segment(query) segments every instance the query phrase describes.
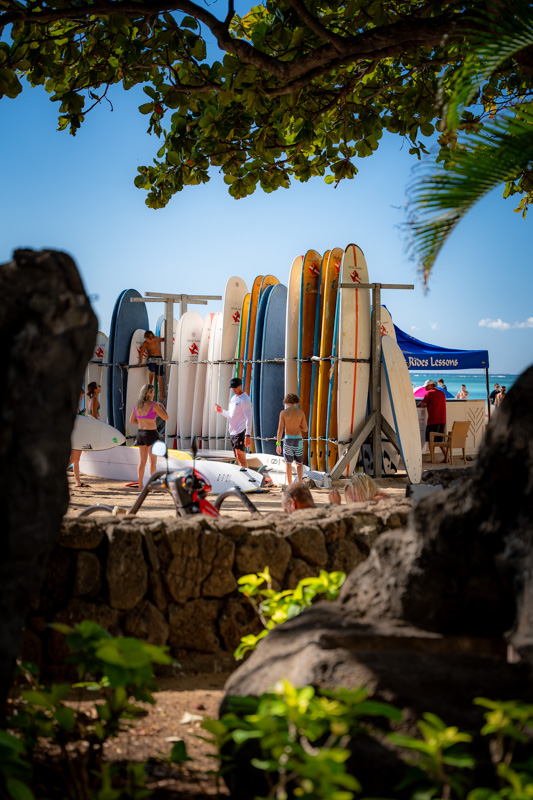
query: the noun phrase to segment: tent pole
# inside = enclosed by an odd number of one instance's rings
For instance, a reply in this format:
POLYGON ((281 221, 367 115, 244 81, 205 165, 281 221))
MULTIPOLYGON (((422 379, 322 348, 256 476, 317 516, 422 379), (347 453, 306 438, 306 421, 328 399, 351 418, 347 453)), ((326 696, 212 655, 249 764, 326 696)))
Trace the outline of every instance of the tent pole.
POLYGON ((488 365, 485 370, 486 374, 486 383, 487 395, 488 417, 490 422, 491 416, 491 412, 490 405, 491 407, 490 396, 489 371, 488 365))

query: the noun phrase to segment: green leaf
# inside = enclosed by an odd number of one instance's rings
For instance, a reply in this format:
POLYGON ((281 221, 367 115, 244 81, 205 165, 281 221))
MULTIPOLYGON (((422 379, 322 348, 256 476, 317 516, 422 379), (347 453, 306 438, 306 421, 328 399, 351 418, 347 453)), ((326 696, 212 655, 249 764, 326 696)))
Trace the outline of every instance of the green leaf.
POLYGON ((178 740, 180 741, 174 742, 170 754, 170 759, 173 763, 182 764, 192 760, 188 755, 185 743, 183 740, 178 740))
POLYGON ((35 800, 35 796, 30 788, 19 780, 15 778, 7 778, 6 783, 6 787, 8 795, 11 800, 35 800))

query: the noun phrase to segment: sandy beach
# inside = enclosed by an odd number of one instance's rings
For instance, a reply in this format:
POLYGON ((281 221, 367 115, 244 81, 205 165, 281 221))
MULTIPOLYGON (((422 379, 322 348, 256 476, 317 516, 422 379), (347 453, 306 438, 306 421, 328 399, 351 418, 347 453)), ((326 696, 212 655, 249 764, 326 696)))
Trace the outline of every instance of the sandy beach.
MULTIPOLYGON (((82 482, 89 484, 88 488, 76 488, 71 471, 68 475, 70 500, 66 518, 77 517, 83 510, 92 505, 100 504, 127 509, 134 503, 138 493, 136 487, 129 487, 122 481, 116 481, 82 475, 82 482)), ((161 519, 174 517, 176 513, 172 499, 167 491, 160 490, 149 494, 137 514, 138 518, 156 518, 161 519)), ((273 486, 265 491, 252 493, 250 497, 260 512, 266 514, 281 511, 281 487, 273 486)), ((389 476, 377 480, 378 485, 393 496, 399 499, 404 497, 408 480, 405 471, 400 471, 394 476, 389 476)), ((223 504, 222 515, 238 518, 249 518, 250 514, 238 500, 228 499, 223 504)), ((329 504, 328 491, 320 489, 311 489, 312 495, 317 507, 323 507, 329 504)), ((432 464, 427 456, 423 456, 423 470, 437 470, 451 466, 440 463, 432 464)), ((463 467, 462 459, 455 457, 454 467, 463 467)), ((334 485, 342 489, 345 481, 337 481, 334 485)), ((475 461, 467 461, 467 467, 471 468, 475 461)), ((105 512, 95 512, 99 515, 110 516, 105 512)), ((213 502, 215 495, 208 497, 213 502)))

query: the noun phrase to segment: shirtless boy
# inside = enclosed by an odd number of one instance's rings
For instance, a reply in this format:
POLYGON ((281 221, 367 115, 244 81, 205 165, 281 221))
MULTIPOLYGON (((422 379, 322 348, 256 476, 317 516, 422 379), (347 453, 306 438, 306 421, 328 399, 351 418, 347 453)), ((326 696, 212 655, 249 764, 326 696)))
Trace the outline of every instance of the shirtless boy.
POLYGON ((284 430, 283 454, 285 462, 288 486, 292 481, 292 462, 296 463, 297 478, 300 483, 303 477, 303 441, 302 434, 307 432, 308 428, 304 412, 298 408, 299 398, 296 394, 289 393, 284 398, 285 409, 280 414, 276 440, 276 451, 278 455, 282 455, 281 441, 284 430))
POLYGON ((159 387, 159 395, 160 401, 163 397, 163 381, 164 367, 162 362, 161 343, 165 339, 156 335, 151 331, 145 331, 144 335, 145 339, 139 353, 139 364, 141 367, 143 357, 146 353, 148 357, 147 360, 147 365, 150 373, 149 378, 149 383, 152 384, 154 380, 154 374, 157 378, 159 387))

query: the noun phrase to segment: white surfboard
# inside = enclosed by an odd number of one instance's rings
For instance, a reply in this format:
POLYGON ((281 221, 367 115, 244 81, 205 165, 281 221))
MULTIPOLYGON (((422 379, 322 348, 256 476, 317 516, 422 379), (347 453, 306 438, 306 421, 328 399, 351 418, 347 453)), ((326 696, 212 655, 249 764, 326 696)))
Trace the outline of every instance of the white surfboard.
POLYGON ((180 328, 179 323, 178 324, 173 346, 171 359, 172 363, 170 369, 166 408, 168 416, 168 420, 165 425, 166 439, 167 446, 175 445, 177 424, 178 416, 177 411, 178 393, 179 371, 179 332, 180 328))
MULTIPOLYGON (((147 366, 138 367, 139 354, 144 341, 144 335, 145 331, 142 329, 137 329, 133 334, 130 347, 128 377, 127 384, 126 403, 125 426, 126 439, 137 436, 138 424, 131 424, 129 421, 132 409, 137 401, 141 390, 143 386, 149 383, 150 372, 147 366)), ((146 357, 143 357, 143 364, 146 364, 146 357)))
POLYGON ((123 434, 115 428, 100 420, 90 417, 78 414, 75 419, 74 425, 71 437, 71 448, 76 450, 89 451, 102 451, 112 449, 125 442, 125 438, 123 434))
POLYGON ((215 405, 218 401, 219 366, 221 341, 222 335, 222 312, 219 312, 214 322, 214 329, 212 337, 213 345, 209 387, 210 390, 208 414, 209 412, 209 449, 218 449, 217 444, 217 418, 218 414, 215 409, 215 405))
MULTIPOLYGON (((354 434, 366 418, 370 370, 370 364, 353 362, 342 359, 369 359, 371 352, 371 334, 370 289, 347 288, 339 290, 338 299, 340 306, 338 353, 341 360, 338 363, 338 403, 337 408, 338 430, 338 441, 346 443, 339 445, 339 458, 354 434)), ((345 249, 340 274, 340 283, 353 284, 354 288, 360 283, 368 283, 368 271, 364 255, 358 246, 351 244, 345 249)), ((356 454, 345 474, 352 474, 358 459, 356 454)))
MULTIPOLYGON (((85 393, 90 382, 96 381, 101 387, 101 391, 99 397, 99 406, 100 404, 99 416, 100 420, 106 422, 107 420, 107 366, 102 366, 107 363, 108 343, 108 338, 105 333, 98 331, 94 349, 92 357, 86 368, 85 375, 85 393)), ((81 402, 83 407, 83 403, 87 401, 87 395, 81 402)))
POLYGON ((191 448, 191 436, 194 396, 199 348, 203 325, 203 319, 197 311, 186 311, 181 318, 179 364, 178 401, 178 414, 181 448, 186 449, 191 448))
MULTIPOLYGON (((137 447, 118 447, 104 452, 88 451, 83 452, 80 459, 80 472, 85 475, 107 479, 128 482, 136 482, 138 478, 139 451, 137 447)), ((211 494, 219 494, 234 486, 238 486, 243 492, 253 492, 260 488, 264 481, 260 474, 250 469, 242 469, 236 465, 223 462, 211 461, 196 459, 195 468, 207 479, 211 486, 211 494)), ((193 459, 176 458, 174 454, 184 455, 178 451, 170 450, 168 460, 169 471, 193 466, 193 459)), ((165 457, 157 457, 157 469, 165 469, 165 457)), ((149 475, 149 466, 147 465, 145 480, 149 475)))
MULTIPOLYGON (((385 377, 385 384, 389 395, 393 420, 393 426, 396 431, 403 461, 410 482, 414 484, 420 483, 422 474, 422 453, 420 445, 420 439, 418 415, 410 377, 405 358, 397 342, 390 336, 383 336, 381 341, 382 347, 382 355, 385 377)), ((382 386, 382 393, 386 387, 382 386)))
MULTIPOLYGON (((261 470, 261 474, 270 478, 275 485, 282 486, 287 485, 287 476, 284 458, 276 455, 261 453, 247 454, 247 461, 249 468, 254 469, 261 470)), ((312 477, 319 486, 322 484, 326 477, 326 473, 322 473, 310 470, 307 465, 303 465, 303 478, 312 477)), ((296 464, 293 464, 293 481, 297 480, 296 464)))
POLYGON ((209 348, 209 343, 213 320, 215 315, 212 311, 207 316, 203 323, 202 331, 199 346, 198 360, 196 368, 196 373, 193 400, 193 410, 191 424, 191 437, 197 439, 197 446, 201 449, 207 448, 208 442, 202 442, 203 431, 204 409, 204 405, 206 393, 206 385, 207 363, 209 348))
POLYGON ((290 393, 298 394, 298 369, 297 365, 299 317, 301 286, 301 278, 303 263, 303 256, 297 256, 291 266, 288 284, 285 350, 285 394, 290 393))
MULTIPOLYGON (((224 409, 228 408, 230 393, 229 383, 235 372, 235 363, 224 363, 228 362, 234 362, 239 332, 241 311, 244 298, 248 291, 247 285, 241 277, 231 276, 227 282, 224 293, 222 319, 222 330, 220 348, 220 356, 221 362, 218 377, 217 403, 224 409)), ((229 442, 227 434, 228 427, 227 420, 222 414, 217 414, 216 427, 217 449, 227 449, 229 442)))

